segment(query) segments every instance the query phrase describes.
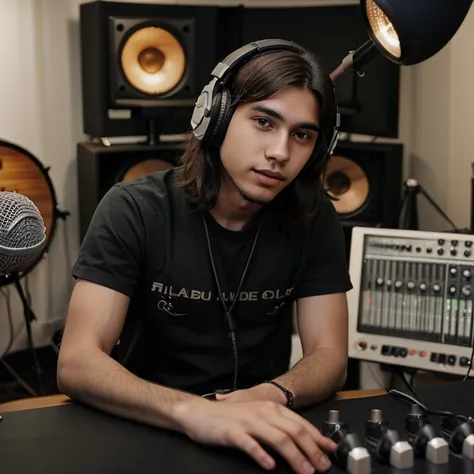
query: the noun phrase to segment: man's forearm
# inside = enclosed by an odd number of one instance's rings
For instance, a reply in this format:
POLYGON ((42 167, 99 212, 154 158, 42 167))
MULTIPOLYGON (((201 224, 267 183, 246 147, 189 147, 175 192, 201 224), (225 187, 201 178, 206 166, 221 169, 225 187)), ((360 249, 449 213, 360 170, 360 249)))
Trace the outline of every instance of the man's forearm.
POLYGON ((297 407, 319 402, 325 399, 341 389, 345 381, 347 365, 347 360, 334 349, 326 348, 321 348, 304 357, 287 372, 275 379, 294 394, 294 406, 297 407))
POLYGON ((179 422, 174 410, 178 405, 189 400, 211 403, 194 395, 153 384, 137 377, 128 371, 105 353, 97 349, 84 354, 79 361, 60 363, 58 367, 58 384, 60 391, 73 399, 120 417, 151 425, 180 431, 179 422))

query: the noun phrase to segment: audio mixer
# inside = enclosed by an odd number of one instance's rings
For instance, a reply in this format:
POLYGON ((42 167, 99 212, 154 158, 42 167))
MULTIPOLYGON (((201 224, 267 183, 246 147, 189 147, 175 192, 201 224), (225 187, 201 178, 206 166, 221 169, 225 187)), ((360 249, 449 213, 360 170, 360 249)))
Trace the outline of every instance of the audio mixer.
POLYGON ((350 270, 353 288, 348 294, 349 314, 349 356, 357 359, 445 373, 465 375, 470 367, 473 342, 474 235, 410 230, 354 227, 352 232, 350 270))

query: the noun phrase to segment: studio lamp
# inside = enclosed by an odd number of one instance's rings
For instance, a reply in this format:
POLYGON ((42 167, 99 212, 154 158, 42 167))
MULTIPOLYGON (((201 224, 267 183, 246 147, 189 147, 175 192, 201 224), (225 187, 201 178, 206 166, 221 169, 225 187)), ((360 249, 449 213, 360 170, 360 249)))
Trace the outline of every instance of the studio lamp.
POLYGON ((463 22, 472 4, 472 0, 361 0, 360 4, 364 20, 370 39, 356 50, 349 53, 331 75, 333 82, 342 74, 347 72, 356 71, 371 60, 375 54, 380 53, 389 60, 401 65, 412 65, 420 63, 431 57, 441 50, 452 38, 463 22))
MULTIPOLYGON (((356 50, 350 52, 330 75, 333 82, 344 73, 353 72, 359 72, 361 67, 368 63, 375 55, 379 53, 389 60, 400 65, 414 65, 422 62, 433 56, 446 46, 458 30, 469 11, 473 0, 361 0, 360 4, 365 25, 369 38, 365 43, 356 50)), ((418 218, 416 198, 419 193, 423 194, 434 208, 452 225, 454 230, 458 231, 455 225, 435 202, 423 187, 414 179, 408 179, 405 183, 403 195, 397 219, 403 216, 402 221, 402 227, 408 229, 418 229, 418 218)))

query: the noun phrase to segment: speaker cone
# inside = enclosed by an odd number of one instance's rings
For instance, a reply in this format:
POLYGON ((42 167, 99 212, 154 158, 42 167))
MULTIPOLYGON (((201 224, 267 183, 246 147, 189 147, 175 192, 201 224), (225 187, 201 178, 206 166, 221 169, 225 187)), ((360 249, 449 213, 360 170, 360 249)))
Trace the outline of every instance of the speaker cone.
POLYGON ((172 168, 174 165, 171 163, 163 160, 157 159, 149 159, 147 160, 141 161, 129 167, 120 174, 118 181, 127 181, 139 178, 147 174, 172 168))
POLYGON ((352 214, 361 208, 365 203, 369 195, 369 182, 367 176, 361 167, 353 161, 345 157, 333 155, 328 165, 324 181, 325 188, 329 195, 337 199, 333 203, 338 214, 352 214))
POLYGON ((121 55, 121 65, 127 80, 137 89, 146 94, 163 94, 175 88, 184 75, 186 67, 186 58, 183 48, 178 40, 167 30, 157 27, 146 27, 136 31, 129 36, 123 48, 121 55))

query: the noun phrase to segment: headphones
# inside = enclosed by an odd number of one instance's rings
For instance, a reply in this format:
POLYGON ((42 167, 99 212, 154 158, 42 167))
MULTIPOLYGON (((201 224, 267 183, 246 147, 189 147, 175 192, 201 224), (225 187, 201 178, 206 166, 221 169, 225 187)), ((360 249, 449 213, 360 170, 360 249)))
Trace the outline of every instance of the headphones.
MULTIPOLYGON (((269 51, 280 51, 287 50, 299 53, 304 52, 302 48, 294 42, 278 39, 266 39, 253 42, 241 47, 229 55, 222 61, 217 64, 211 73, 212 79, 202 90, 195 104, 191 120, 191 125, 193 133, 197 139, 207 146, 220 146, 224 138, 233 113, 233 108, 231 104, 231 94, 225 85, 231 73, 246 61, 269 51)), ((323 157, 332 154, 337 144, 340 121, 340 115, 336 107, 336 122, 332 133, 329 142, 323 144, 322 150, 318 150, 318 154, 323 153, 323 157)))

